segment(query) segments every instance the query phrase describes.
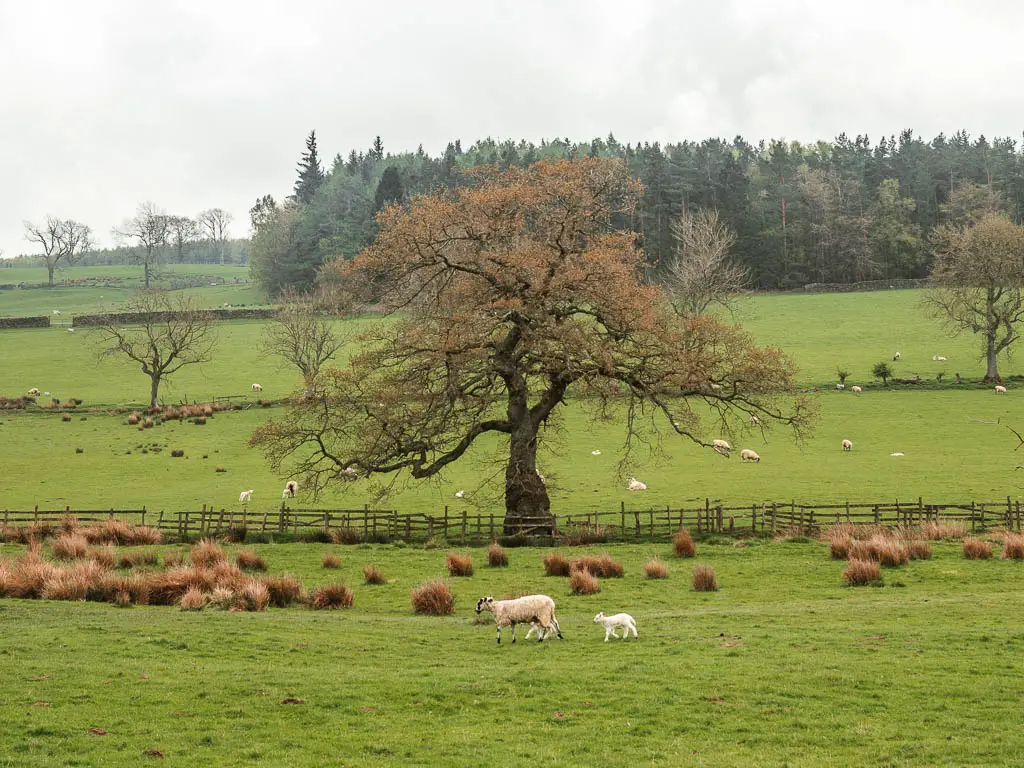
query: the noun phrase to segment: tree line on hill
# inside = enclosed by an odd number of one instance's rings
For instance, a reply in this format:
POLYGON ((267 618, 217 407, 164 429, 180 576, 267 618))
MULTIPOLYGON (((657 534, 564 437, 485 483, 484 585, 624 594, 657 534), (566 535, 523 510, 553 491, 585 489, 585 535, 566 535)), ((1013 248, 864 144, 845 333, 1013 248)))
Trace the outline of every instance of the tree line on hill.
POLYGON ((307 138, 292 196, 280 202, 265 194, 250 211, 252 230, 252 265, 254 278, 273 295, 288 287, 304 289, 313 285, 318 267, 338 255, 350 259, 372 243, 380 228, 375 217, 387 204, 408 202, 415 194, 472 185, 474 169, 486 166, 525 168, 537 161, 587 157, 622 158, 632 176, 645 188, 635 210, 618 217, 614 224, 638 232, 650 278, 661 280, 678 246, 673 227, 693 212, 713 210, 733 235, 730 258, 748 274, 751 288, 787 289, 815 282, 847 283, 867 280, 928 277, 933 262, 930 238, 956 190, 970 183, 997 191, 1011 220, 1019 221, 1024 213, 1024 158, 1013 138, 970 137, 964 130, 926 140, 907 130, 874 143, 864 136, 806 143, 771 140, 751 144, 742 137, 662 144, 621 144, 613 135, 582 142, 559 139, 543 142, 479 140, 467 149, 455 140, 436 158, 422 150, 387 154, 379 136, 368 150, 338 154, 325 170, 313 132, 307 138))

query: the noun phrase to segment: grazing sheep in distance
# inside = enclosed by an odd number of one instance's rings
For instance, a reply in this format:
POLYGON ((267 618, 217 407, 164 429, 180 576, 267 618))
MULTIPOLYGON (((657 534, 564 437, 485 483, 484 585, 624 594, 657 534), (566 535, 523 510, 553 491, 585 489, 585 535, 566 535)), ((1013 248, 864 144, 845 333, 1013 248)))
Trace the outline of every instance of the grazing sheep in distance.
POLYGON ((37 397, 40 395, 40 389, 34 387, 29 389, 26 396, 37 397))
POLYGON ((713 450, 723 456, 728 457, 732 449, 730 444, 725 439, 714 439, 712 443, 713 450))
POLYGON ((760 457, 754 450, 750 449, 743 449, 740 453, 741 462, 745 462, 749 461, 758 462, 760 461, 760 457))
POLYGON ((596 456, 601 455, 601 451, 596 449, 592 451, 591 454, 592 455, 596 456))
POLYGON ((835 389, 838 390, 845 390, 845 384, 841 383, 837 384, 836 383, 835 389))
POLYGON ((340 475, 347 480, 354 480, 358 479, 358 473, 356 469, 352 467, 346 467, 340 471, 340 475))
POLYGON ((454 494, 456 498, 463 498, 465 495, 465 490, 459 490, 454 494))
POLYGON ((759 417, 755 414, 751 414, 749 418, 749 422, 751 426, 761 426, 761 421, 759 417))
POLYGON ((851 387, 851 391, 856 394, 862 393, 862 389, 859 385, 855 385, 851 387))
POLYGON ((851 451, 853 446, 853 442, 847 439, 842 440, 842 451, 851 451))
POLYGON ((629 476, 627 480, 627 490, 632 491, 646 491, 648 486, 644 483, 638 480, 634 476, 629 476))
POLYGON ((933 355, 932 361, 947 361, 947 359, 945 356, 937 355, 933 355))
POLYGON ((59 316, 61 315, 61 311, 56 309, 52 311, 52 314, 55 316, 59 316))
POLYGON ((247 504, 251 499, 253 489, 249 489, 251 490, 244 491, 240 493, 239 500, 240 503, 247 504))
POLYGON ((289 480, 286 484, 282 494, 282 498, 294 497, 297 490, 298 490, 298 486, 297 482, 293 480, 289 480))
POLYGON ((70 327, 66 330, 70 333, 74 333, 75 331, 75 329, 70 327))
POLYGON ((905 454, 902 452, 894 452, 889 455, 892 457, 903 457, 905 454))
POLYGON ((1007 391, 1006 387, 1002 385, 996 385, 994 389, 995 393, 997 394, 1002 393, 1006 393, 1007 391))
POLYGON ((538 633, 538 642, 542 642, 548 632, 554 630, 559 638, 563 637, 554 614, 555 606, 553 599, 545 595, 532 595, 510 600, 494 601, 493 597, 488 596, 478 600, 475 611, 479 614, 486 609, 495 616, 497 632, 497 643, 500 644, 501 628, 511 626, 512 632, 512 643, 516 642, 515 626, 519 623, 540 623, 541 629, 538 633))
POLYGON ((605 642, 608 642, 610 636, 617 637, 616 630, 621 627, 624 630, 621 639, 626 640, 631 630, 635 639, 638 637, 635 621, 629 614, 621 613, 610 616, 605 616, 604 612, 599 612, 594 618, 594 623, 603 625, 605 629, 605 642))
POLYGON ((901 359, 901 354, 898 350, 893 356, 893 361, 897 361, 901 359))
POLYGON ((263 387, 259 384, 257 383, 253 383, 251 387, 253 391, 263 391, 263 387))

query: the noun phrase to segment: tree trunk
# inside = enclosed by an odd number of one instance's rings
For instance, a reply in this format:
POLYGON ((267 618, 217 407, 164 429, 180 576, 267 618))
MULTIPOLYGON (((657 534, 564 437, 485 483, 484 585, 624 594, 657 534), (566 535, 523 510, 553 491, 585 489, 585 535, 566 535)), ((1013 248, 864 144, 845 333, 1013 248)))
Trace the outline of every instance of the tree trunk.
POLYGON ((985 334, 987 371, 984 379, 984 383, 995 384, 1001 381, 998 373, 997 362, 996 336, 998 331, 998 323, 995 317, 994 301, 995 301, 993 288, 989 288, 987 293, 986 310, 986 330, 985 334))
POLYGON ((54 265, 47 264, 48 274, 48 287, 54 287, 54 273, 55 269, 54 265))
POLYGON ((154 408, 157 404, 158 398, 158 390, 160 382, 160 378, 157 376, 151 376, 151 397, 150 406, 154 408))
POLYGON ((554 530, 554 518, 550 510, 550 500, 545 486, 536 471, 537 428, 526 423, 512 434, 509 460, 506 471, 506 485, 505 489, 506 507, 504 530, 506 535, 525 534, 536 534, 551 535, 554 530))
POLYGON ((144 276, 145 288, 148 290, 150 286, 150 270, 148 258, 144 265, 144 276))

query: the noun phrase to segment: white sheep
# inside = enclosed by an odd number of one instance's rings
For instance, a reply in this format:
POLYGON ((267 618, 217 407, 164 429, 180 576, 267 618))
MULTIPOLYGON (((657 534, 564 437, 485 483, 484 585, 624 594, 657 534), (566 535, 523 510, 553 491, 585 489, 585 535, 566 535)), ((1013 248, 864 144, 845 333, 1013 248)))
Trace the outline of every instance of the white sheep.
POLYGON ((632 476, 627 477, 627 490, 632 491, 647 491, 647 485, 639 480, 632 476))
POLYGON ((851 387, 851 391, 856 394, 859 394, 863 391, 861 387, 857 385, 855 385, 851 387))
POLYGON ((889 455, 892 457, 903 457, 906 455, 902 452, 894 452, 889 455))
POLYGON ((541 627, 538 633, 538 642, 542 642, 548 633, 553 630, 559 638, 563 637, 554 614, 555 606, 553 599, 545 595, 532 595, 510 600, 496 601, 490 596, 479 599, 476 605, 476 613, 479 614, 486 610, 492 613, 495 617, 497 632, 497 644, 501 643, 501 631, 503 627, 512 626, 512 643, 516 642, 515 626, 520 623, 538 623, 541 627))
POLYGON ((347 467, 339 471, 342 477, 347 480, 353 481, 358 479, 358 471, 353 467, 347 467))
POLYGON ((30 388, 27 393, 27 396, 36 397, 40 396, 40 390, 36 387, 30 388))
POLYGON ((947 361, 947 357, 940 355, 933 355, 932 361, 938 361, 942 362, 947 361))
POLYGON ((853 446, 853 442, 847 439, 843 439, 842 442, 842 451, 851 451, 853 446))
POLYGON ((253 391, 257 391, 259 392, 263 391, 263 386, 257 383, 253 383, 251 387, 253 391))
POLYGON ((72 333, 76 332, 75 331, 75 329, 70 327, 68 329, 67 327, 67 332, 72 333))
POLYGON ((621 613, 610 616, 605 616, 604 612, 599 612, 594 618, 594 623, 603 625, 605 629, 605 642, 608 642, 609 637, 618 637, 616 630, 622 627, 623 633, 621 639, 625 640, 632 630, 634 638, 638 637, 635 621, 629 614, 621 613))
POLYGON ((249 489, 251 490, 244 491, 240 493, 239 500, 240 503, 247 504, 251 499, 253 493, 253 489, 249 489))
POLYGON ((61 311, 56 309, 52 311, 53 316, 59 316, 61 315, 61 311))
POLYGON ((740 453, 741 462, 745 462, 749 461, 758 462, 760 461, 760 457, 754 450, 750 449, 743 449, 740 453))
POLYGON ((996 394, 1005 393, 1007 392, 1007 388, 1005 386, 1001 385, 996 385, 994 389, 994 390, 996 394))
POLYGON ((755 414, 751 414, 749 418, 749 422, 751 426, 758 427, 756 426, 761 426, 761 419, 755 414))
POLYGON ((456 498, 464 498, 465 494, 465 490, 459 490, 454 494, 456 498))
POLYGON ((712 443, 713 450, 721 455, 728 457, 732 449, 730 444, 725 439, 715 439, 712 443))
POLYGON ((597 449, 596 449, 592 451, 591 454, 592 455, 596 456, 601 455, 601 451, 597 449))
POLYGON ((290 479, 286 484, 286 485, 282 493, 282 498, 294 497, 298 489, 298 485, 296 481, 290 479))
POLYGON ((901 354, 898 350, 893 356, 893 361, 897 361, 901 359, 901 354))
POLYGON ((840 391, 845 390, 845 384, 841 383, 837 384, 836 383, 835 389, 840 391))

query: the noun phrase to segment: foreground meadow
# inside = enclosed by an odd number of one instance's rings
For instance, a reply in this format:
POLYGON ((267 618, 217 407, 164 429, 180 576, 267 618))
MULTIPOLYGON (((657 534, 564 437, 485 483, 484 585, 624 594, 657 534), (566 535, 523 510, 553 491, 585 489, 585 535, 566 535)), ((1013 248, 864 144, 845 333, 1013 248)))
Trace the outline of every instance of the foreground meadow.
MULTIPOLYGON (((293 572, 309 587, 342 580, 355 590, 354 607, 334 613, 289 607, 260 613, 184 612, 170 608, 0 600, 0 655, 5 694, 0 703, 0 766, 118 766, 151 764, 158 752, 167 765, 242 766, 475 765, 496 760, 564 765, 730 765, 849 766, 1018 765, 1024 763, 1024 717, 1017 705, 1023 674, 1024 621, 1014 607, 1024 579, 1020 562, 963 560, 957 542, 934 544, 934 559, 884 571, 884 588, 842 587, 841 567, 817 541, 735 541, 699 542, 695 560, 675 560, 667 543, 562 550, 567 556, 606 551, 625 565, 623 579, 603 579, 600 594, 570 597, 565 579, 543 576, 541 549, 508 549, 509 568, 488 569, 483 549, 463 549, 476 563, 473 578, 448 578, 457 600, 453 617, 415 617, 408 602, 411 587, 444 573, 445 551, 378 545, 254 544, 273 573, 293 572), (471 610, 479 596, 541 591, 555 598, 565 641, 494 643, 493 623, 476 621, 471 610), (629 611, 638 621, 640 640, 602 642, 605 633, 591 619, 597 611, 629 611), (697 594, 689 588, 695 563, 714 566, 721 591, 697 594), (643 580, 640 566, 659 555, 670 568, 667 580, 643 580), (378 565, 388 582, 364 587, 361 572, 366 564, 378 565), (337 572, 319 567, 325 550, 340 557, 337 572)), ((23 548, 4 544, 0 553, 16 554, 23 548)))

